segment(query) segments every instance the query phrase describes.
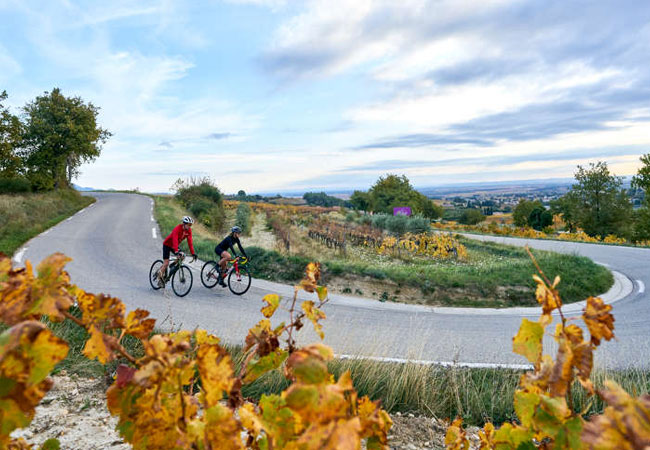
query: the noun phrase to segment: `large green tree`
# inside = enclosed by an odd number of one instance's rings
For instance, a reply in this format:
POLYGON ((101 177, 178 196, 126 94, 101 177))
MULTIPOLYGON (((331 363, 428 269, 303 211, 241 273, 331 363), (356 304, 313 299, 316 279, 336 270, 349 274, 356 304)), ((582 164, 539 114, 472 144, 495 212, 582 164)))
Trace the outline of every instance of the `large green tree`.
POLYGON ((513 221, 516 226, 522 227, 526 226, 530 226, 529 219, 530 215, 532 211, 539 208, 544 209, 543 204, 539 200, 529 201, 531 200, 520 199, 519 203, 518 203, 513 212, 513 221))
POLYGON ((379 212, 393 214, 393 207, 411 207, 414 212, 429 218, 437 218, 443 213, 442 208, 437 205, 431 200, 413 188, 405 175, 400 176, 389 174, 378 179, 368 192, 369 202, 369 209, 374 212, 379 212))
POLYGON ((2 104, 8 97, 5 90, 0 95, 0 177, 7 178, 13 178, 21 174, 23 167, 23 163, 18 153, 22 141, 23 127, 20 119, 16 116, 10 113, 9 109, 2 104))
POLYGON ((59 89, 55 88, 50 93, 46 92, 25 106, 25 130, 24 141, 26 152, 26 162, 29 178, 38 189, 48 189, 69 186, 74 178, 79 175, 79 169, 82 163, 95 160, 101 153, 102 146, 112 134, 97 125, 98 108, 91 103, 86 103, 79 97, 65 97, 59 89))
POLYGON ((610 173, 606 163, 600 161, 592 164, 587 168, 579 166, 575 176, 577 183, 572 186, 568 194, 568 200, 563 204, 568 211, 570 219, 572 220, 589 235, 603 237, 610 234, 626 237, 629 233, 629 221, 632 211, 632 207, 626 192, 622 187, 622 179, 610 173))

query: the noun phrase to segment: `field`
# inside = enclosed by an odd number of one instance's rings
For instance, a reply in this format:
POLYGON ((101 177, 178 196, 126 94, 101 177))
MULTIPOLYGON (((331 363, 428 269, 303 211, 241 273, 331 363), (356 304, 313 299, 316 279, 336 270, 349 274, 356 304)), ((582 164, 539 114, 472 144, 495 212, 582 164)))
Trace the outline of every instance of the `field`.
POLYGON ((65 189, 42 193, 0 195, 0 222, 2 226, 0 230, 0 252, 11 255, 24 243, 28 240, 94 202, 94 198, 82 196, 77 191, 65 189))
MULTIPOLYGON (((430 246, 425 252, 407 244, 423 246, 424 238, 406 237, 391 240, 385 233, 356 225, 340 211, 334 209, 253 204, 251 234, 241 239, 251 259, 254 276, 287 283, 298 281, 307 262, 317 260, 324 265, 324 281, 333 292, 388 301, 433 305, 495 307, 535 305, 532 275, 536 269, 524 249, 491 243, 484 243, 446 234, 439 238, 448 253, 440 246, 433 252, 430 246), (329 229, 330 238, 314 235, 314 231, 329 229), (336 234, 346 228, 347 238, 336 234), (360 243, 359 234, 366 240, 360 243)), ((550 276, 560 275, 564 281, 560 285, 560 293, 567 303, 605 292, 614 283, 611 273, 586 258, 540 251, 533 251, 543 270, 550 276)), ((156 197, 155 213, 163 234, 168 234, 185 212, 171 197, 156 197)), ((202 259, 214 259, 213 247, 224 235, 212 233, 204 227, 199 226, 194 229, 196 249, 202 259)), ((227 227, 233 225, 236 205, 227 203, 227 227)))

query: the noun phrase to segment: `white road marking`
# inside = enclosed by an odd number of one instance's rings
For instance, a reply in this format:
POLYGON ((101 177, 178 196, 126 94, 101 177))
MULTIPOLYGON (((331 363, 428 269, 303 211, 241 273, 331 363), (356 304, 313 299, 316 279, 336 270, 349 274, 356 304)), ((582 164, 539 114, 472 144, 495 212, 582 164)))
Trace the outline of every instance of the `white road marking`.
POLYGON ((155 240, 157 237, 156 229, 154 228, 152 228, 152 236, 155 240))
POLYGON ((23 248, 15 254, 14 258, 14 262, 18 264, 21 263, 22 258, 24 254, 27 249, 27 247, 25 247, 23 248))
POLYGON ((154 222, 155 221, 153 215, 151 217, 151 221, 154 222))
POLYGON ((596 261, 594 260, 595 263, 605 267, 611 267, 610 265, 602 262, 596 261))
POLYGON ((66 221, 70 221, 72 218, 73 217, 75 216, 72 216, 68 218, 67 217, 66 221))
POLYGON ((50 229, 49 229, 45 231, 40 234, 42 236, 43 236, 49 233, 50 229))
POLYGON ((533 369, 533 365, 523 364, 509 364, 487 363, 482 363, 443 361, 413 360, 387 357, 381 357, 341 355, 336 355, 337 358, 346 359, 362 359, 383 362, 392 362, 404 364, 408 363, 420 365, 435 365, 445 367, 456 367, 479 368, 497 368, 523 370, 528 370, 533 369))
POLYGON ((644 281, 638 280, 635 281, 638 283, 639 289, 639 294, 641 294, 645 292, 645 286, 643 282, 644 281))

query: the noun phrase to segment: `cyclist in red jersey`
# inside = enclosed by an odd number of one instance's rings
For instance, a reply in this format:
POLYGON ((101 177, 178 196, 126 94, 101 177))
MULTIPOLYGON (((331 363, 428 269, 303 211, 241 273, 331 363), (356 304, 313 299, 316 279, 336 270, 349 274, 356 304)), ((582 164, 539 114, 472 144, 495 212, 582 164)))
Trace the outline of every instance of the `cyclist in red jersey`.
POLYGON ((163 243, 163 264, 158 274, 158 281, 160 286, 164 288, 164 275, 169 264, 169 259, 171 251, 175 254, 179 253, 179 244, 185 239, 187 239, 188 245, 193 258, 192 263, 196 260, 197 256, 193 247, 192 234, 191 227, 194 222, 192 218, 188 216, 184 216, 181 224, 177 225, 165 239, 163 243))

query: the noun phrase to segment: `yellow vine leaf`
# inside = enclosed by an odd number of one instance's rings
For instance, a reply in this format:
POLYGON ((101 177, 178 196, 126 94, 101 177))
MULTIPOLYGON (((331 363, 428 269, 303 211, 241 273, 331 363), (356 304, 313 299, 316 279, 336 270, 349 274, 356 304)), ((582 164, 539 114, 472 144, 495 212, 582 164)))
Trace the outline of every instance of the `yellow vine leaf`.
POLYGON ((110 329, 125 328, 125 322, 124 318, 125 308, 124 304, 118 299, 102 294, 98 295, 82 292, 77 297, 77 301, 82 313, 82 320, 84 324, 100 326, 110 329))
POLYGON ((289 447, 299 449, 348 450, 358 450, 361 448, 359 436, 361 428, 358 417, 348 419, 341 419, 321 424, 312 424, 300 437, 294 446, 289 447))
POLYGON ((34 415, 36 407, 52 385, 52 381, 47 376, 59 361, 64 359, 68 351, 68 345, 62 340, 54 335, 43 323, 36 321, 25 321, 13 326, 0 335, 0 425, 0 444, 6 444, 10 441, 9 435, 14 429, 27 426, 31 421, 34 415))
POLYGON ((274 314, 280 303, 280 297, 276 294, 266 294, 262 300, 268 305, 260 309, 265 318, 270 318, 274 314))
POLYGON ((532 322, 525 318, 524 318, 517 334, 513 339, 513 351, 525 357, 531 362, 535 364, 538 364, 541 358, 542 352, 542 343, 544 328, 539 322, 532 322))
POLYGON ((326 317, 325 313, 320 310, 321 309, 316 308, 313 301, 304 301, 301 306, 306 316, 312 323, 315 331, 321 339, 324 339, 324 334, 322 330, 322 326, 319 322, 319 320, 327 318, 326 317))
POLYGON ((557 290, 555 288, 560 279, 557 276, 552 287, 547 286, 543 279, 536 274, 532 277, 537 284, 536 293, 537 302, 542 305, 543 313, 544 315, 548 315, 554 310, 558 308, 563 304, 557 290))
POLYGON ((264 426, 267 431, 270 443, 269 448, 285 448, 288 442, 292 441, 296 435, 302 432, 304 428, 299 418, 291 409, 287 407, 286 401, 280 395, 263 395, 260 399, 259 405, 261 412, 260 417, 264 426))
POLYGON ((215 345, 220 343, 220 339, 216 336, 210 334, 205 330, 199 329, 194 331, 194 335, 197 345, 209 344, 213 344, 215 345))
POLYGON ((614 317, 610 312, 613 306, 609 305, 606 305, 601 298, 589 297, 582 316, 588 328, 591 335, 591 340, 594 345, 599 345, 601 339, 610 340, 614 337, 614 317))
POLYGON ((483 430, 479 430, 478 434, 480 446, 479 447, 480 450, 487 449, 491 449, 495 448, 495 444, 494 440, 495 430, 494 426, 491 422, 487 422, 484 426, 483 430))
POLYGON ((105 334, 95 326, 91 325, 89 330, 90 338, 87 340, 82 353, 89 359, 97 359, 100 363, 104 364, 115 359, 114 350, 118 344, 117 339, 113 336, 105 334))
POLYGON ((125 332, 139 339, 145 339, 152 333, 156 321, 152 318, 146 318, 150 315, 148 311, 141 309, 136 309, 135 311, 131 311, 127 316, 126 321, 125 332))
MULTIPOLYGON (((368 438, 367 449, 377 449, 386 447, 388 443, 387 435, 392 425, 392 421, 389 415, 380 407, 379 402, 373 402, 366 395, 358 400, 357 408, 358 414, 361 424, 361 437, 368 438)), ((349 372, 345 372, 347 373, 349 377, 349 372)))
POLYGON ((241 450, 245 449, 241 436, 242 429, 240 424, 233 416, 233 412, 225 406, 216 403, 205 411, 205 440, 208 447, 206 448, 229 450, 241 450))
POLYGON ((333 352, 331 348, 321 344, 313 344, 298 350, 291 354, 287 361, 287 368, 290 376, 300 383, 314 384, 327 382, 331 377, 327 369, 327 362, 333 358, 333 352))
POLYGON ((25 268, 13 269, 9 258, 0 255, 0 279, 4 280, 0 284, 0 295, 2 299, 0 303, 0 320, 8 325, 14 325, 24 320, 39 320, 42 315, 46 315, 53 321, 60 321, 64 319, 62 312, 67 311, 74 302, 74 298, 69 291, 69 278, 64 269, 64 264, 71 259, 59 254, 55 254, 45 259, 38 267, 38 278, 34 278, 31 263, 27 260, 25 268))
POLYGON ((234 384, 234 370, 231 358, 227 351, 223 348, 217 345, 204 344, 200 346, 197 351, 197 363, 204 392, 204 402, 206 406, 210 407, 218 403, 223 398, 224 392, 229 394, 234 384))
POLYGON ((585 425, 581 436, 588 449, 599 449, 614 448, 623 450, 644 449, 650 447, 650 394, 635 398, 626 393, 619 385, 611 381, 605 381, 605 389, 597 391, 607 405, 602 415, 592 416, 585 425))
POLYGON ((446 433, 445 440, 445 444, 447 449, 452 450, 467 450, 470 448, 469 441, 466 436, 466 432, 462 427, 462 419, 456 418, 448 428, 446 433))

